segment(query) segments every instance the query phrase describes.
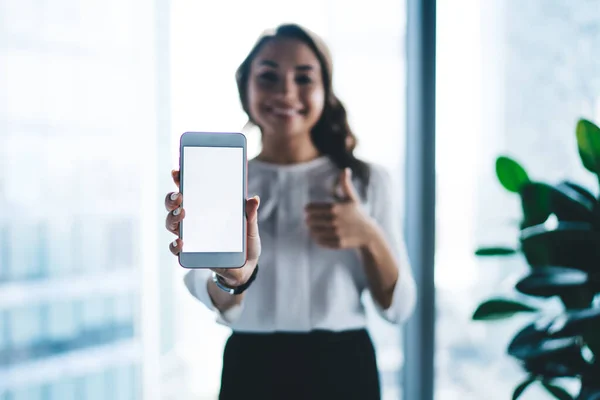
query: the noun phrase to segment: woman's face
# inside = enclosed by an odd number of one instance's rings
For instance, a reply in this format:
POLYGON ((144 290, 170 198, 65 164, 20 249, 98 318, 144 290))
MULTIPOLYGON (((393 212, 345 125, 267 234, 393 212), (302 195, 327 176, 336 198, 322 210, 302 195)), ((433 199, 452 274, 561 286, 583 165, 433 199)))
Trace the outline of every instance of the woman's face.
POLYGON ((276 135, 280 136, 307 135, 320 118, 324 107, 325 93, 320 63, 312 50, 303 42, 293 39, 275 39, 266 43, 258 53, 251 64, 248 85, 248 103, 250 114, 253 120, 261 129, 264 135, 276 135))

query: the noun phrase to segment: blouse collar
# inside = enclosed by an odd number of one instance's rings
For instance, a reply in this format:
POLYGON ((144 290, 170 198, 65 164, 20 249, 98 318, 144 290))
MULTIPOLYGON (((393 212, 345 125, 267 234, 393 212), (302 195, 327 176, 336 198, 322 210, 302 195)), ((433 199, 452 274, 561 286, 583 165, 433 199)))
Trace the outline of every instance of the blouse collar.
POLYGON ((319 168, 330 163, 329 157, 325 156, 321 156, 309 161, 293 164, 277 164, 263 161, 256 159, 249 160, 253 167, 263 170, 268 171, 276 171, 293 173, 296 172, 305 172, 319 168))

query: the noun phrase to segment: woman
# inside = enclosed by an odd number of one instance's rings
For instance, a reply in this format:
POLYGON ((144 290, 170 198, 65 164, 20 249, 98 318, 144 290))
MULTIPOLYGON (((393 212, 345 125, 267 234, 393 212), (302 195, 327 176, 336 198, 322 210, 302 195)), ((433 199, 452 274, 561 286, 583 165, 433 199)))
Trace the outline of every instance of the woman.
MULTIPOLYGON (((359 299, 364 290, 369 290, 381 315, 392 323, 402 323, 413 311, 416 289, 399 230, 399 221, 388 175, 379 167, 362 162, 353 155, 355 139, 348 125, 345 109, 332 90, 332 67, 330 54, 321 40, 312 33, 296 25, 284 25, 261 37, 239 68, 236 76, 241 103, 251 122, 260 128, 262 136, 262 152, 248 164, 248 191, 256 195, 247 201, 248 229, 248 261, 242 268, 233 270, 192 270, 185 276, 185 283, 192 294, 220 316, 220 321, 234 330, 225 347, 220 399, 379 399, 380 391, 374 349, 366 328, 365 310, 359 299), (245 289, 241 294, 231 295, 218 286, 245 289)), ((167 229, 176 234, 185 213, 180 208, 182 196, 177 192, 166 195, 167 229)), ((180 252, 184 243, 178 238, 169 246, 174 255, 180 252)), ((173 179, 178 183, 178 171, 173 171, 173 179)))

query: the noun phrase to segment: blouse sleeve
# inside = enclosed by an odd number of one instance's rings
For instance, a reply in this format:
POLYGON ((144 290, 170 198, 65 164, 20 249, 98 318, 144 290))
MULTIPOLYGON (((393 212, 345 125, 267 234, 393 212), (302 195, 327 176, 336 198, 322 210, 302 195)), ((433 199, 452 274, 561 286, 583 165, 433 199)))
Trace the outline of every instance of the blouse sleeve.
POLYGON ((382 317, 392 323, 400 324, 406 321, 411 315, 415 307, 417 290, 401 229, 401 220, 399 210, 400 204, 394 189, 389 173, 381 167, 372 165, 369 194, 371 198, 367 200, 372 202, 371 214, 382 230, 396 260, 399 270, 399 277, 394 289, 392 302, 389 308, 383 309, 376 301, 372 302, 382 317))
POLYGON ((240 315, 243 308, 243 303, 233 307, 224 312, 220 312, 213 303, 208 292, 207 284, 209 279, 212 279, 212 271, 208 269, 195 269, 188 272, 184 277, 184 282, 189 292, 208 308, 208 309, 216 314, 217 322, 225 325, 229 325, 239 318, 240 315))

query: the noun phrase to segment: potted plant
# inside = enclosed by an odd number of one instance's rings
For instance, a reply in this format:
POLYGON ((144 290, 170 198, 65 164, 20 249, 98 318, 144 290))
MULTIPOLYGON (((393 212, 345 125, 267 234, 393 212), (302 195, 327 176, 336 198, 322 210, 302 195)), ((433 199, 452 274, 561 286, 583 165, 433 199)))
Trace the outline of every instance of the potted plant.
MULTIPOLYGON (((523 213, 519 228, 518 248, 497 247, 484 247, 475 251, 478 256, 496 257, 521 256, 528 265, 528 273, 518 281, 514 298, 495 297, 481 303, 473 314, 473 320, 481 321, 508 318, 516 314, 529 313, 533 320, 515 334, 506 351, 520 363, 526 374, 525 379, 514 390, 513 399, 518 399, 531 384, 540 384, 556 399, 600 400, 600 303, 597 295, 600 291, 600 200, 588 190, 568 180, 555 185, 532 180, 523 167, 509 157, 501 156, 496 159, 496 176, 507 191, 519 195, 523 213), (562 315, 548 316, 528 298, 539 302, 558 297, 563 308, 562 315), (582 384, 575 398, 556 381, 560 378, 576 379, 582 384)), ((576 135, 580 158, 586 169, 600 178, 600 128, 588 120, 583 119, 577 122, 576 135)))

